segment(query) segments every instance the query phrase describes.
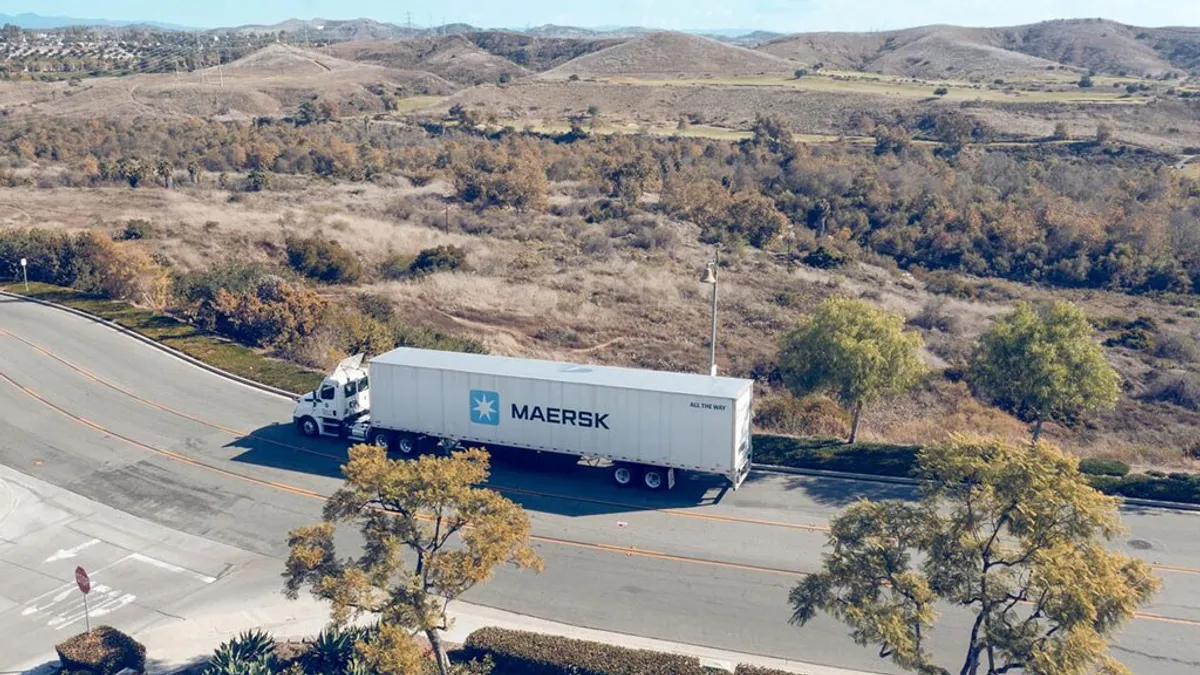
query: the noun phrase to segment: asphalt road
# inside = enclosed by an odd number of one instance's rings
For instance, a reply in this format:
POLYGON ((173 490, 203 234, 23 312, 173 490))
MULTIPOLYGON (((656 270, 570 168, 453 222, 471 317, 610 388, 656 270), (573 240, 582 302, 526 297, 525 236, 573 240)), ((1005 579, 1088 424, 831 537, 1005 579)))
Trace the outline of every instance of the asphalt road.
MULTIPOLYGON (((217 377, 87 320, 56 310, 0 297, 0 464, 191 537, 212 542, 212 550, 172 549, 170 564, 211 578, 214 560, 224 560, 234 569, 251 559, 284 559, 288 529, 318 520, 322 496, 337 490, 344 444, 300 439, 290 426, 290 402, 217 377)), ((842 626, 824 616, 802 629, 788 625, 787 592, 801 573, 818 568, 828 520, 842 506, 859 497, 906 497, 909 488, 874 483, 754 473, 739 492, 724 491, 708 478, 685 476, 674 493, 654 495, 611 487, 599 470, 585 467, 559 474, 499 463, 491 482, 529 510, 546 571, 536 574, 505 570, 466 597, 472 602, 572 624, 706 646, 878 672, 896 672, 870 650, 855 646, 842 626)), ((1113 545, 1158 565, 1165 587, 1145 613, 1124 629, 1114 651, 1136 674, 1183 675, 1200 667, 1200 514, 1128 507, 1122 515, 1129 532, 1113 545)), ((0 599, 0 628, 23 619, 45 633, 44 616, 24 613, 45 589, 12 585, 0 599)), ((947 614, 930 645, 950 665, 965 641, 965 615, 947 614)), ((139 606, 133 603, 108 614, 114 625, 139 606)), ((196 587, 193 601, 203 602, 204 588, 196 587)), ((4 643, 20 634, 4 630, 4 643)))

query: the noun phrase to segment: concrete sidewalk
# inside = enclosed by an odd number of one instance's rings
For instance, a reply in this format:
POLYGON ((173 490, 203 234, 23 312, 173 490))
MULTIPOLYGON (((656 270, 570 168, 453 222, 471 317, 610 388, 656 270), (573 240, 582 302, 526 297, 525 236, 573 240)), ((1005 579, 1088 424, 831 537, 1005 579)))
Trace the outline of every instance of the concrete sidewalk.
MULTIPOLYGON (((92 624, 106 623, 131 634, 146 646, 148 673, 166 673, 206 660, 219 645, 243 631, 260 628, 283 640, 315 637, 328 622, 328 607, 305 594, 295 601, 286 600, 281 591, 282 560, 259 555, 161 526, 0 465, 0 635, 24 635, 23 642, 7 645, 0 670, 6 672, 52 672, 58 661, 52 645, 83 629, 82 597, 74 586, 72 569, 79 563, 93 571, 92 624)), ((460 643, 475 629, 492 626, 550 634, 629 647, 692 655, 731 669, 739 663, 775 668, 805 675, 870 675, 859 672, 578 627, 457 601, 451 605, 452 628, 444 634, 446 641, 460 643)))
MULTIPOLYGON (((329 620, 327 607, 304 594, 297 601, 288 601, 277 594, 275 603, 247 602, 244 606, 253 608, 196 616, 185 621, 145 631, 135 636, 146 645, 147 653, 158 659, 152 672, 163 673, 208 657, 217 646, 243 630, 259 628, 268 632, 278 639, 298 639, 316 636, 329 620)), ((779 669, 802 675, 873 675, 868 673, 763 656, 739 653, 578 627, 463 602, 454 602, 450 608, 453 625, 444 635, 447 642, 462 643, 472 631, 484 627, 493 626, 561 636, 628 647, 696 656, 711 665, 732 670, 740 663, 779 669)))

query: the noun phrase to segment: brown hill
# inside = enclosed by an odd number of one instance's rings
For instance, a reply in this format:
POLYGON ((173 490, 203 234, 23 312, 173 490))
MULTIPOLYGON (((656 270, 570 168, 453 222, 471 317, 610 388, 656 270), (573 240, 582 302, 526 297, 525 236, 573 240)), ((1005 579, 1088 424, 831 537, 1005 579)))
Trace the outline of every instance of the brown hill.
POLYGON ((459 85, 476 85, 500 80, 502 75, 514 79, 528 75, 529 71, 513 62, 485 51, 461 34, 444 37, 355 41, 331 45, 327 50, 333 55, 355 62, 378 64, 399 69, 428 71, 459 85))
POLYGON ((707 75, 719 77, 771 73, 791 73, 797 64, 780 57, 728 44, 709 38, 673 32, 659 32, 634 39, 576 58, 546 72, 541 77, 548 79, 560 79, 575 75, 582 77, 630 75, 647 76, 707 75))
POLYGON ((384 95, 450 94, 456 88, 445 80, 426 72, 400 70, 348 61, 293 47, 274 45, 225 66, 183 75, 144 74, 118 78, 95 78, 74 87, 61 83, 31 83, 23 87, 0 88, 0 106, 15 115, 30 114, 54 116, 139 117, 249 119, 260 116, 281 116, 293 114, 301 102, 316 98, 338 106, 343 114, 375 112, 384 110, 384 95))
POLYGON ((1167 72, 1200 71, 1200 28, 1139 28, 1096 19, 1057 21, 1005 28, 968 28, 952 26, 930 26, 876 33, 815 33, 784 36, 757 47, 759 51, 809 64, 824 63, 827 67, 923 78, 951 77, 987 77, 1028 72, 1060 65, 1112 74, 1159 76, 1167 72))
POLYGON ((536 72, 544 71, 562 64, 572 59, 624 42, 627 38, 561 37, 548 37, 503 31, 482 31, 464 35, 481 49, 536 72))

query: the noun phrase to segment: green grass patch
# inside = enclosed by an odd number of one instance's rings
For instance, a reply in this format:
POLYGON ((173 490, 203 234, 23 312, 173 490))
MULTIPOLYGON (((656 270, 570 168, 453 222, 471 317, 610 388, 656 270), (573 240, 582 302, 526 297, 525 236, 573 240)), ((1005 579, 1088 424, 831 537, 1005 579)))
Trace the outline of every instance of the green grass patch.
POLYGON ((754 463, 783 466, 794 468, 836 471, 895 477, 915 477, 916 457, 919 446, 866 443, 847 444, 840 440, 822 439, 808 439, 762 434, 753 437, 754 463))
POLYGON ((628 85, 693 87, 704 86, 761 86, 909 98, 934 98, 934 88, 945 86, 949 90, 942 98, 946 100, 970 101, 974 100, 1035 103, 1046 102, 1107 102, 1134 104, 1145 102, 1134 98, 1124 98, 1125 90, 1094 88, 1087 90, 1077 88, 1057 91, 1009 90, 991 88, 981 84, 968 84, 946 81, 914 82, 856 73, 852 76, 838 77, 811 74, 800 79, 784 75, 766 75, 696 78, 660 79, 627 77, 602 78, 598 81, 628 85))
POLYGON ((323 374, 296 364, 272 358, 252 349, 212 334, 203 332, 188 324, 163 314, 139 308, 124 302, 111 301, 70 289, 39 283, 30 283, 28 293, 20 282, 0 285, 3 290, 67 306, 113 322, 220 369, 271 386, 297 393, 313 390, 323 378, 323 374))

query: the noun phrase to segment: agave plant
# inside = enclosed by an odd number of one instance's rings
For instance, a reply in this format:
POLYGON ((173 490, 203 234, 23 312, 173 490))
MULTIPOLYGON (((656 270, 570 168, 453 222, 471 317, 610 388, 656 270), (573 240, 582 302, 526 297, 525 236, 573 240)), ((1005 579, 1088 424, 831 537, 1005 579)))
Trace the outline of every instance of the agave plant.
POLYGON ((302 658, 302 662, 305 672, 326 675, 357 675, 365 672, 365 667, 356 654, 355 647, 358 642, 368 640, 370 628, 360 627, 341 628, 331 624, 320 633, 302 658))
POLYGON ((277 665, 274 652, 274 639, 268 634, 258 630, 242 632, 234 639, 221 645, 216 651, 204 671, 203 675, 272 675, 277 665))

